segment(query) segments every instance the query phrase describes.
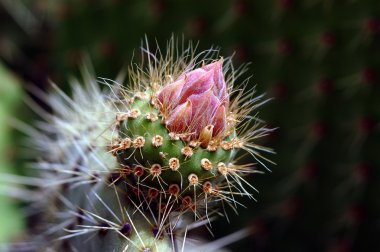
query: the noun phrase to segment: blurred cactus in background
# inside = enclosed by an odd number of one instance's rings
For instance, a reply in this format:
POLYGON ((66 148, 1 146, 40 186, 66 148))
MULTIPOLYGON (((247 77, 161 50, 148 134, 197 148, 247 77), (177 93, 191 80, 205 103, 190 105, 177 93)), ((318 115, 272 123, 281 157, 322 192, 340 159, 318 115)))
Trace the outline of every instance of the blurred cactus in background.
MULTIPOLYGON (((256 83, 259 93, 270 90, 269 96, 275 96, 275 101, 261 111, 261 116, 269 120, 270 124, 280 128, 260 143, 273 147, 279 153, 272 158, 278 165, 269 176, 261 176, 255 180, 255 186, 260 191, 265 188, 257 198, 260 203, 239 212, 239 216, 230 215, 231 227, 240 227, 245 223, 251 223, 253 235, 238 246, 258 251, 298 250, 305 251, 368 251, 379 250, 380 245, 378 241, 380 203, 377 196, 380 191, 379 159, 380 137, 379 131, 380 105, 379 95, 380 49, 380 6, 377 0, 346 0, 338 1, 316 0, 286 0, 252 1, 247 0, 195 1, 148 0, 144 1, 61 1, 46 13, 55 20, 51 22, 52 45, 48 57, 54 63, 48 75, 63 82, 68 71, 74 73, 83 52, 88 52, 94 60, 95 68, 100 70, 103 77, 113 77, 124 63, 129 61, 142 36, 146 34, 160 41, 166 40, 173 32, 200 41, 199 48, 206 49, 211 43, 223 47, 222 54, 227 55, 235 52, 234 60, 239 63, 251 61, 253 77, 249 85, 256 83)), ((213 229, 216 236, 228 233, 225 222, 213 222, 213 229)))
MULTIPOLYGON (((19 104, 20 104, 23 93, 18 79, 10 73, 6 67, 0 63, 0 130, 0 173, 10 173, 15 168, 16 164, 14 161, 16 155, 15 146, 17 142, 11 128, 10 120, 17 110, 19 104)), ((8 241, 16 236, 21 234, 24 224, 24 220, 18 216, 21 212, 15 201, 7 197, 7 195, 12 195, 12 191, 8 190, 8 188, 2 184, 0 184, 0 214, 1 212, 0 219, 1 224, 0 233, 0 244, 8 241)))

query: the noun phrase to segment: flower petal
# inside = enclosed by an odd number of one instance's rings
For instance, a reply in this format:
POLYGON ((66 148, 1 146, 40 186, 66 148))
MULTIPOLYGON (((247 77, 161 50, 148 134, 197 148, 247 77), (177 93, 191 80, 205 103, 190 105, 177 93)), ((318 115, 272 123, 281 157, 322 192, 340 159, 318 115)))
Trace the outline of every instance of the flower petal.
POLYGON ((177 106, 181 91, 185 83, 185 79, 181 79, 167 85, 162 89, 158 95, 158 99, 161 103, 163 112, 164 111, 172 109, 173 109, 177 106))
POLYGON ((190 124, 192 120, 192 102, 188 99, 186 102, 178 106, 173 112, 168 119, 166 123, 168 129, 172 132, 181 133, 189 130, 190 124))
POLYGON ((200 133, 199 138, 198 140, 203 148, 207 148, 208 145, 212 138, 213 134, 213 130, 214 126, 211 124, 210 124, 205 127, 204 127, 200 133))
POLYGON ((211 71, 213 72, 214 90, 213 90, 215 95, 220 99, 220 101, 228 102, 227 95, 227 90, 223 72, 223 59, 220 59, 220 60, 204 66, 201 68, 207 71, 211 71))
POLYGON ((206 125, 211 124, 212 119, 216 111, 220 104, 219 100, 213 93, 212 89, 209 89, 208 91, 201 94, 189 96, 189 100, 193 103, 192 110, 192 117, 193 119, 191 125, 191 130, 197 133, 196 135, 198 136, 200 132, 206 125))
POLYGON ((196 69, 201 71, 194 72, 197 70, 195 70, 186 75, 184 81, 185 79, 185 84, 182 90, 180 97, 179 104, 183 103, 184 102, 192 95, 204 93, 206 91, 213 85, 213 72, 211 71, 205 71, 201 69, 196 69))
POLYGON ((214 130, 213 131, 213 135, 216 136, 219 134, 223 133, 226 128, 227 124, 226 114, 226 110, 224 104, 221 104, 216 111, 216 112, 213 119, 214 130))

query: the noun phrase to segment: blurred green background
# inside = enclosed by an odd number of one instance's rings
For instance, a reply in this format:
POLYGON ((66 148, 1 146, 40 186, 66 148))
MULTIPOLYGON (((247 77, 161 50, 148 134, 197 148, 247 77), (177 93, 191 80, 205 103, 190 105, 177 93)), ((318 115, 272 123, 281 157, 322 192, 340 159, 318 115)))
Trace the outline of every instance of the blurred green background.
MULTIPOLYGON (((47 90, 49 78, 65 89, 68 77, 77 74, 83 55, 89 55, 99 77, 114 78, 123 66, 128 65, 133 56, 139 61, 139 48, 145 35, 152 41, 156 40, 163 46, 172 34, 199 42, 199 50, 206 49, 213 45, 221 47, 221 54, 225 56, 235 53, 234 61, 237 65, 251 61, 248 75, 252 75, 250 85, 257 85, 258 92, 276 98, 261 109, 260 115, 271 126, 280 128, 260 143, 275 149, 277 154, 268 157, 278 164, 271 167, 272 171, 249 179, 261 192, 256 196, 258 203, 244 202, 247 208, 239 211, 239 217, 230 211, 230 225, 223 219, 213 224, 216 237, 221 236, 248 225, 252 228, 252 236, 230 246, 233 250, 258 251, 380 251, 380 138, 380 0, 209 0, 66 0, 45 1, 41 0, 0 0, 0 109, 1 113, 0 126, 1 171, 11 168, 9 149, 13 143, 8 136, 10 131, 5 128, 6 117, 14 116, 6 98, 15 84, 2 76, 16 76, 22 88, 32 84, 47 90)), ((14 212, 15 206, 2 199, 0 211, 0 242, 10 238, 8 230, 20 230, 22 214, 14 212)), ((20 88, 13 100, 14 108, 19 103, 22 93, 20 88)))

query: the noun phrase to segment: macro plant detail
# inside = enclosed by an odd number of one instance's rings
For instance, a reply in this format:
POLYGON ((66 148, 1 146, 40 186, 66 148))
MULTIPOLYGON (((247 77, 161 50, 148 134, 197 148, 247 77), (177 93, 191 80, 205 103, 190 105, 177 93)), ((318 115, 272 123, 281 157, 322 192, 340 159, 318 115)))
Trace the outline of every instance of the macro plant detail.
POLYGON ((163 54, 160 50, 150 51, 148 45, 143 50, 148 60, 148 65, 133 65, 128 71, 128 80, 96 79, 90 70, 83 68, 84 86, 75 81, 72 86, 73 94, 71 98, 56 87, 55 94, 46 95, 41 90, 34 90, 35 94, 44 99, 54 110, 52 114, 43 112, 37 106, 33 106, 45 120, 34 129, 24 125, 18 126, 33 137, 34 148, 42 159, 32 165, 41 170, 41 177, 33 180, 40 191, 31 201, 40 212, 41 223, 34 232, 40 234, 31 238, 36 249, 48 248, 53 250, 92 251, 191 251, 201 247, 208 251, 206 242, 201 238, 189 238, 186 232, 199 226, 208 226, 213 219, 221 215, 226 215, 226 205, 237 211, 240 196, 245 196, 253 199, 252 192, 256 189, 245 179, 246 175, 260 172, 254 163, 240 163, 241 151, 250 154, 257 163, 265 166, 264 162, 269 161, 261 153, 272 151, 257 144, 256 140, 270 132, 252 112, 265 102, 262 95, 257 97, 254 90, 245 90, 244 83, 238 86, 237 79, 247 68, 234 69, 230 58, 218 57, 218 51, 213 49, 197 54, 191 44, 179 53, 178 45, 173 38, 168 44, 167 53, 163 54))
MULTIPOLYGON (((62 192, 75 183, 53 185, 71 179, 77 184, 93 181, 91 188, 103 183, 117 191, 123 205, 141 234, 146 248, 155 242, 145 242, 162 223, 162 244, 172 248, 169 232, 173 229, 175 250, 182 251, 182 242, 188 225, 207 224, 186 234, 184 251, 191 250, 193 241, 202 240, 195 246, 199 252, 204 244, 209 252, 212 241, 249 226, 249 236, 225 246, 234 251, 379 251, 380 215, 379 193, 380 139, 380 5, 374 0, 353 1, 291 0, 249 1, 187 1, 184 9, 183 2, 161 0, 121 1, 82 0, 76 1, 21 1, 3 0, 0 5, 2 15, 0 43, 0 201, 0 251, 6 251, 4 243, 30 241, 26 244, 58 251, 70 251, 69 245, 80 250, 89 250, 92 242, 111 243, 109 238, 119 230, 133 229, 126 213, 120 211, 115 192, 109 192, 109 200, 95 188, 97 194, 120 220, 100 210, 104 208, 95 195, 83 186, 73 185, 75 193, 85 195, 86 205, 62 192), (119 130, 101 132, 109 126, 114 128, 116 112, 127 112, 128 108, 113 104, 124 97, 133 97, 135 90, 144 93, 150 81, 157 83, 157 93, 186 74, 221 60, 229 101, 229 108, 242 88, 247 87, 243 97, 250 94, 248 89, 255 86, 257 94, 266 93, 275 100, 248 114, 254 118, 256 113, 277 130, 266 138, 249 142, 274 148, 278 154, 265 156, 281 165, 276 169, 268 163, 269 172, 243 148, 236 148, 231 163, 259 169, 270 175, 253 174, 242 177, 261 192, 257 193, 242 182, 258 203, 236 194, 241 189, 237 183, 232 189, 234 198, 228 202, 216 196, 199 192, 197 206, 187 207, 194 200, 194 188, 213 188, 222 181, 209 179, 189 188, 179 183, 160 183, 168 174, 167 164, 153 163, 136 169, 145 170, 138 185, 132 174, 127 177, 110 146, 122 137, 119 130), (176 56, 166 58, 165 37, 173 33, 199 42, 197 53, 215 43, 222 48, 220 54, 181 53, 186 44, 169 55, 185 56, 182 61, 176 56), (43 106, 49 112, 40 112, 46 126, 32 124, 34 116, 20 100, 28 99, 22 89, 42 89, 29 103, 40 101, 36 96, 55 101, 53 105, 43 106), (22 132, 12 131, 7 122, 16 116, 29 125, 27 130, 34 140, 26 142, 22 132), (73 109, 50 85, 49 80, 56 82, 72 101, 68 102, 83 108, 84 113, 65 112, 73 109), (78 67, 87 52, 96 71, 84 74, 89 77, 82 80, 78 67), (163 53, 159 53, 153 39, 141 58, 139 48, 143 33, 155 38, 163 53), (90 212, 114 223, 108 227, 99 219, 74 222, 74 215, 87 216, 90 212), (233 53, 234 67, 252 61, 246 74, 237 78, 239 71, 233 69, 228 56, 233 53), (20 93, 11 95, 16 82, 4 79, 4 70, 17 78, 20 93), (133 58, 136 63, 132 72, 123 72, 127 78, 116 75, 133 58), (74 156, 82 151, 89 161, 79 161, 76 169, 74 156), (25 156, 37 169, 26 169, 22 163, 25 156), (182 225, 169 224, 168 218, 175 220, 176 215, 182 225), (83 89, 84 97, 74 99, 78 89, 83 89), (63 167, 53 174, 53 161, 63 167), (68 207, 59 203, 66 198, 74 206, 68 207), (169 216, 158 219, 158 204, 162 206, 161 216, 169 216), (77 83, 71 82, 70 74, 79 77, 77 83), (91 85, 100 86, 99 92, 92 92, 91 85), (86 244, 80 247, 73 244, 76 239, 86 244), (30 142, 41 141, 36 150, 30 142), (145 219, 136 209, 141 210, 150 222, 145 219), (20 178, 9 173, 30 176, 20 178), (171 209, 171 215, 164 214, 165 209, 171 209), (47 163, 40 170, 37 163, 47 163), (61 240, 56 240, 67 235, 73 237, 61 240), (70 89, 70 83, 81 88, 70 89), (89 144, 78 141, 88 138, 89 144), (101 79, 97 77, 107 77, 116 81, 101 79), (75 175, 63 174, 76 170, 75 175), (21 235, 26 233, 32 234, 30 238, 21 235), (57 199, 57 192, 65 196, 57 199), (167 207, 158 201, 168 202, 167 207), (166 62, 167 68, 158 62, 166 62), (19 203, 25 200, 32 204, 19 203), (93 84, 86 84, 90 78, 93 84), (56 122, 50 120, 53 114, 56 122), (135 195, 140 188, 140 196, 135 195)), ((167 157, 167 161, 176 174, 184 172, 177 157, 167 157)), ((238 138, 255 127, 242 128, 247 117, 236 124, 238 138)), ((140 241, 135 242, 134 229, 125 236, 134 241, 136 246, 130 245, 128 249, 144 247, 140 241)), ((215 163, 203 158, 199 162, 215 170, 215 163)), ((126 247, 125 237, 121 238, 112 248, 126 247)), ((158 108, 156 114, 149 114, 149 118, 163 120, 158 108)), ((153 138, 143 135, 146 148, 153 138)), ((208 146, 189 147, 203 152, 208 146)), ((123 163, 132 167, 137 162, 130 160, 123 163)), ((178 130, 165 123, 168 132, 178 130)), ((182 176, 182 183, 188 183, 188 178, 182 176)), ((169 111, 180 106, 178 101, 169 111)), ((157 137, 157 151, 161 139, 157 137)))

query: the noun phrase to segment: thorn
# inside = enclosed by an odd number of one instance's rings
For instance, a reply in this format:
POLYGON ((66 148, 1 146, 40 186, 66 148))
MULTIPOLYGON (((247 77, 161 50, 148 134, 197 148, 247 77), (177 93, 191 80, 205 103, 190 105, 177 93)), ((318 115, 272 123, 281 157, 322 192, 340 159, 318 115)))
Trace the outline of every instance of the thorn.
POLYGON ((180 162, 178 158, 173 158, 175 157, 169 159, 169 166, 171 170, 176 171, 180 168, 180 162))
POLYGON ((154 164, 151 166, 150 173, 155 177, 160 175, 162 171, 161 166, 160 164, 154 164))
POLYGON ((140 177, 144 175, 144 167, 143 167, 140 165, 136 165, 134 168, 134 175, 138 177, 140 177))
POLYGON ((132 227, 130 223, 126 222, 128 223, 123 224, 123 225, 120 229, 119 231, 121 231, 119 232, 126 236, 129 236, 130 235, 132 231, 132 227))
POLYGON ((185 196, 182 200, 182 207, 186 209, 187 208, 192 204, 192 198, 189 196, 185 196))
POLYGON ((153 188, 149 188, 148 191, 148 198, 153 199, 157 198, 157 197, 159 193, 159 191, 157 189, 153 188))
POLYGON ((152 112, 147 112, 146 115, 146 119, 151 121, 152 122, 156 121, 157 119, 158 121, 158 117, 156 113, 152 112))
POLYGON ((193 155, 193 151, 192 148, 191 148, 187 146, 185 148, 184 146, 181 150, 181 153, 185 156, 187 157, 185 158, 190 157, 193 155))
POLYGON ((176 196, 180 193, 180 187, 176 184, 172 184, 170 185, 168 190, 169 194, 176 196))
POLYGON ((212 169, 213 168, 212 163, 209 159, 205 158, 204 157, 201 161, 201 164, 202 168, 208 171, 212 169))
POLYGON ((198 176, 195 174, 193 173, 189 175, 188 178, 190 185, 194 186, 198 185, 199 181, 198 176))
POLYGON ((217 166, 218 167, 218 171, 223 175, 227 175, 228 173, 228 169, 226 165, 224 164, 226 163, 220 162, 219 162, 217 166))
POLYGON ((222 141, 221 144, 222 149, 225 150, 231 150, 233 148, 233 144, 231 142, 227 141, 222 141))
POLYGON ((149 100, 149 95, 144 92, 137 92, 134 96, 134 98, 137 98, 141 100, 149 100))
POLYGON ((122 139, 119 145, 120 147, 120 149, 125 150, 129 148, 130 148, 130 147, 132 143, 131 139, 127 137, 127 138, 122 139))
POLYGON ((145 138, 141 136, 139 136, 135 138, 133 142, 134 149, 135 148, 142 148, 144 146, 145 142, 145 138))
POLYGON ((152 143, 154 147, 159 147, 163 145, 163 137, 159 135, 155 135, 152 139, 152 143))
POLYGON ((128 113, 128 117, 134 119, 135 119, 141 115, 141 112, 137 109, 133 109, 128 113))
POLYGON ((211 194, 213 190, 213 187, 211 182, 207 181, 203 184, 203 189, 204 193, 209 194, 211 194))
POLYGON ((208 151, 213 152, 217 151, 218 147, 218 143, 216 141, 212 140, 211 140, 208 145, 207 148, 208 151))

